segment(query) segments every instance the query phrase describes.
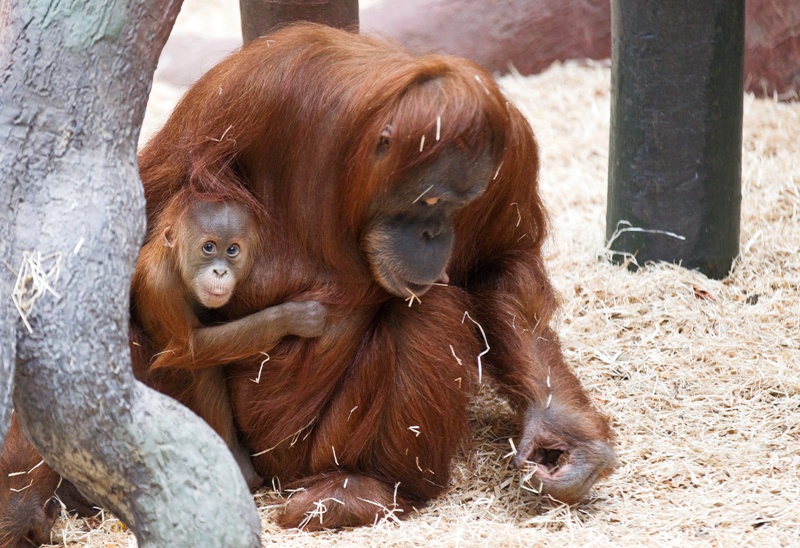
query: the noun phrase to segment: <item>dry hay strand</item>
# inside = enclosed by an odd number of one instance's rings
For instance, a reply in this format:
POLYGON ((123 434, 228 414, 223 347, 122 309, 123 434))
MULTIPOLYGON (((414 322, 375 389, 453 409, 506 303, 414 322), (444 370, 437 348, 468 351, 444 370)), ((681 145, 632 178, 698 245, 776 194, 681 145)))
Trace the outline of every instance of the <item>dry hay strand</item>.
POLYGON ((129 548, 137 546, 136 539, 125 525, 109 513, 101 510, 96 516, 85 518, 65 518, 62 511, 62 518, 58 520, 51 533, 51 539, 52 545, 44 545, 75 548, 80 547, 107 548, 129 548))
MULTIPOLYGON (((636 274, 597 258, 603 255, 608 150, 609 72, 607 63, 570 62, 529 78, 505 77, 500 81, 511 98, 530 117, 541 147, 541 186, 552 214, 553 234, 546 250, 551 275, 563 298, 558 327, 567 357, 598 406, 611 419, 618 436, 619 470, 593 489, 587 502, 569 507, 532 494, 523 473, 511 467, 515 430, 512 412, 485 384, 472 412, 473 439, 454 464, 451 491, 403 521, 384 520, 373 527, 313 534, 276 527, 273 517, 284 500, 273 490, 263 490, 255 496, 262 518, 264 545, 299 546, 532 546, 800 546, 800 174, 800 103, 781 103, 745 96, 741 254, 729 278, 718 282, 675 265, 646 265, 636 274)), ((64 545, 123 546, 130 541, 99 529, 93 535, 62 536, 64 545)))
POLYGON ((57 252, 44 256, 39 252, 24 251, 22 265, 20 266, 12 292, 12 300, 20 317, 29 333, 34 333, 28 320, 32 313, 36 303, 46 292, 57 298, 61 297, 55 290, 60 274, 62 254, 57 252))

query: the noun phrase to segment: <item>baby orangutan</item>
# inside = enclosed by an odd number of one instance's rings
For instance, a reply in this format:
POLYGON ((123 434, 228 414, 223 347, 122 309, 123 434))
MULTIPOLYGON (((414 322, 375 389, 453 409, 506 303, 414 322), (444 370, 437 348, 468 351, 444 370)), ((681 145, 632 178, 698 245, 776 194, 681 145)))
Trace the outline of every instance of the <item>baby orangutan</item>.
POLYGON ((285 336, 315 337, 321 335, 326 315, 324 307, 316 302, 289 302, 266 308, 243 318, 223 323, 215 323, 214 311, 227 303, 237 287, 249 274, 255 258, 263 251, 254 209, 243 202, 212 198, 187 190, 173 197, 160 215, 141 252, 132 284, 133 320, 143 330, 148 345, 156 353, 147 374, 163 370, 165 374, 185 375, 179 393, 170 394, 203 418, 228 444, 250 488, 258 487, 262 480, 253 469, 248 452, 239 444, 233 418, 223 366, 227 363, 267 352, 285 336))

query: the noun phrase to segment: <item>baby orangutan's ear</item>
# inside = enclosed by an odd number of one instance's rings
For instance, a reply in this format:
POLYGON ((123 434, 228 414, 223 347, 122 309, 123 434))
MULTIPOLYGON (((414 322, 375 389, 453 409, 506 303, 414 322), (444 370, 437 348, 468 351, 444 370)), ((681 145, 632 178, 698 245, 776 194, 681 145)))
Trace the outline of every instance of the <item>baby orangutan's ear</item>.
POLYGON ((164 230, 162 234, 162 242, 164 246, 169 247, 175 247, 176 243, 176 238, 172 226, 167 226, 164 230))

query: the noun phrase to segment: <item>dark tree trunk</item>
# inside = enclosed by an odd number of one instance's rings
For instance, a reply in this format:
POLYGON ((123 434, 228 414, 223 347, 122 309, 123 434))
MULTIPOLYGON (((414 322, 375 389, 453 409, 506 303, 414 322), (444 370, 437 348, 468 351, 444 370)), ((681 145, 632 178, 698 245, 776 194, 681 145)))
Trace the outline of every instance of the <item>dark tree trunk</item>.
POLYGON ((612 86, 607 225, 607 239, 617 261, 634 256, 639 265, 647 261, 679 262, 717 279, 727 275, 738 252, 741 193, 742 98, 745 0, 704 0, 687 9, 682 3, 653 0, 612 0, 612 86))
POLYGON ((24 327, 6 297, 14 291, 15 276, 2 267, 2 308, 0 312, 0 396, 2 432, 7 428, 10 375, 15 364, 14 401, 21 426, 48 464, 129 525, 142 546, 259 546, 260 525, 254 505, 235 463, 222 441, 199 419, 183 407, 133 380, 128 349, 129 282, 143 233, 144 199, 138 176, 135 147, 156 60, 181 4, 175 0, 8 0, 0 5, 0 200, 0 252, 16 270, 28 256, 27 266, 60 269, 60 274, 25 286, 28 297, 33 287, 45 290, 27 310, 31 331, 24 327))
POLYGON ((297 21, 309 21, 358 32, 359 18, 358 0, 240 0, 241 21, 244 44, 266 34, 275 27, 297 21))

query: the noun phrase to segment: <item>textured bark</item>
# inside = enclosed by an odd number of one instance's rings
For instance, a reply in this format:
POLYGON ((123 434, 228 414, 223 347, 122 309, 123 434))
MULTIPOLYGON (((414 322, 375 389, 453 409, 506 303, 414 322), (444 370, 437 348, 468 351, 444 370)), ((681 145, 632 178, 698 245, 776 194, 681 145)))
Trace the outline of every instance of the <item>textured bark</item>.
MULTIPOLYGON (((13 385, 15 341, 16 335, 16 314, 11 298, 11 282, 8 270, 0 263, 0 321, 0 447, 2 447, 9 424, 12 406, 11 398, 13 385)), ((12 226, 12 213, 10 208, 1 206, 5 204, 10 204, 12 185, 8 179, 0 175, 0 261, 8 261, 11 256, 12 226)), ((3 106, 2 88, 0 84, 0 114, 3 106)), ((4 16, 4 10, 0 6, 0 21, 4 16)), ((5 154, 0 148, 0 159, 5 154)))
POLYGON ((45 266, 60 264, 61 278, 49 280, 56 294, 44 293, 31 310, 31 334, 12 315, 8 303, 15 277, 2 268, 1 365, 3 374, 0 395, 2 430, 7 426, 9 374, 16 350, 14 401, 21 426, 48 464, 129 525, 142 546, 259 546, 259 523, 255 507, 235 463, 222 441, 199 419, 182 406, 134 381, 128 349, 128 289, 144 226, 144 200, 136 162, 135 147, 156 60, 180 6, 179 0, 47 1, 8 0, 0 4, 0 187, 3 257, 18 268, 25 251, 50 258, 45 266))

